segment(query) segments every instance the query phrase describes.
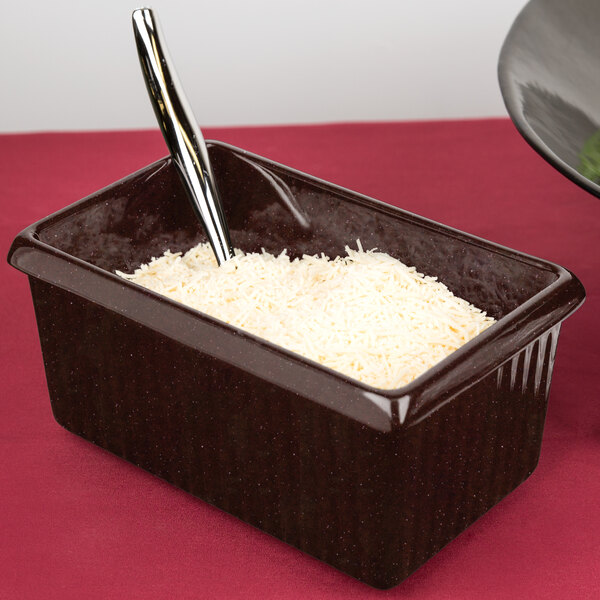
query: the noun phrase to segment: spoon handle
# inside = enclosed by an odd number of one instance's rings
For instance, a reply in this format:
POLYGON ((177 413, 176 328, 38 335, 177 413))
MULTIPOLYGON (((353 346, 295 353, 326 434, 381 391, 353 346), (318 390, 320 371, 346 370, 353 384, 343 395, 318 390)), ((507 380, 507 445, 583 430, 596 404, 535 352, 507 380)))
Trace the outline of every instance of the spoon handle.
POLYGON ((134 33, 140 62, 145 81, 157 120, 194 210, 204 227, 219 265, 233 257, 233 250, 227 225, 204 139, 194 117, 173 67, 156 18, 151 8, 140 8, 133 11, 132 17, 134 33))

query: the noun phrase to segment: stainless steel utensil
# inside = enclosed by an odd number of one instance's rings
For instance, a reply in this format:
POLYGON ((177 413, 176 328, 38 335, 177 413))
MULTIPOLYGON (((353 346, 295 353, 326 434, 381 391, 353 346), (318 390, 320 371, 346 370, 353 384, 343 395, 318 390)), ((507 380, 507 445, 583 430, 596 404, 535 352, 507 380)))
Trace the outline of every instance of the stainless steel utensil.
POLYGON ((139 59, 148 91, 159 125, 192 205, 206 232, 218 263, 221 264, 234 256, 226 220, 203 136, 197 124, 174 69, 155 15, 151 8, 140 8, 133 11, 132 20, 139 59))

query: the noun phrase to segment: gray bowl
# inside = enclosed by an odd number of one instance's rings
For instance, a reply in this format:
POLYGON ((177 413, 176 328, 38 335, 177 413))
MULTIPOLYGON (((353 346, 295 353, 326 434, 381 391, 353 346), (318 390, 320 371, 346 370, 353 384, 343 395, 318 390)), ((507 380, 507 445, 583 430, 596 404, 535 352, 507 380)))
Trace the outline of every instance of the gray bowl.
POLYGON ((596 0, 531 0, 517 17, 503 45, 499 59, 498 72, 501 90, 508 112, 520 132, 535 150, 553 166, 588 192, 600 197, 600 37, 597 32, 600 21, 600 3, 596 0))

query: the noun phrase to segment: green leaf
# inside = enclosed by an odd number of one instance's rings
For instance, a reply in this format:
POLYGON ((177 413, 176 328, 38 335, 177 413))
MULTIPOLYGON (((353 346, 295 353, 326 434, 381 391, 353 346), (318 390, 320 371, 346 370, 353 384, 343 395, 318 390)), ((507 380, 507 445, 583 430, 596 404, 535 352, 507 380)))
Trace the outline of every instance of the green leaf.
POLYGON ((600 129, 587 139, 579 155, 580 163, 577 169, 580 174, 595 183, 600 183, 600 129))

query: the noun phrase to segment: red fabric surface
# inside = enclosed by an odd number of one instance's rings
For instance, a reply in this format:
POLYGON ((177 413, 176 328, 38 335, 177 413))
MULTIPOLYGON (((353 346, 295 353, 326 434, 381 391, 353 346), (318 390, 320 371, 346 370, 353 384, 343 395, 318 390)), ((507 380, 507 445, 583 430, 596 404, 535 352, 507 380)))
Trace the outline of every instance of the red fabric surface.
MULTIPOLYGON (((226 141, 336 183, 482 237, 558 263, 574 271, 589 292, 585 305, 564 324, 559 344, 540 463, 532 477, 398 587, 386 592, 376 591, 61 429, 52 418, 33 310, 26 277, 3 262, 0 295, 2 306, 0 432, 0 597, 5 598, 367 598, 439 599, 524 598, 600 598, 600 432, 598 316, 600 283, 598 241, 600 202, 559 175, 528 147, 508 120, 372 124, 208 130, 207 137, 226 141)), ((4 257, 14 236, 25 226, 166 154, 160 134, 153 131, 0 136, 1 250, 4 257)))

